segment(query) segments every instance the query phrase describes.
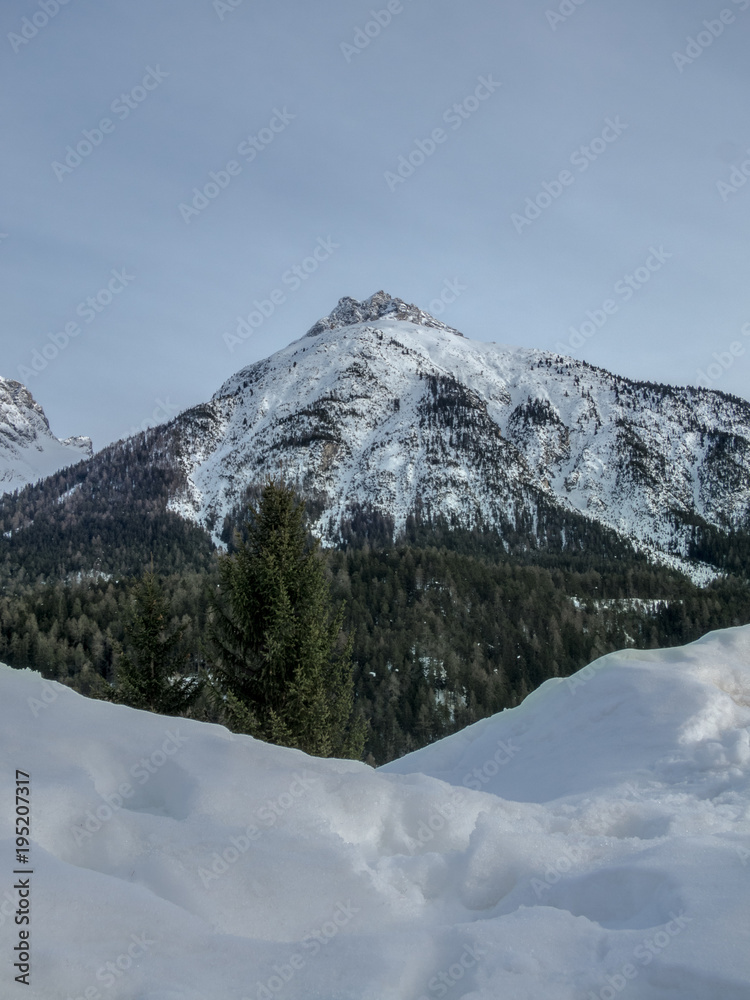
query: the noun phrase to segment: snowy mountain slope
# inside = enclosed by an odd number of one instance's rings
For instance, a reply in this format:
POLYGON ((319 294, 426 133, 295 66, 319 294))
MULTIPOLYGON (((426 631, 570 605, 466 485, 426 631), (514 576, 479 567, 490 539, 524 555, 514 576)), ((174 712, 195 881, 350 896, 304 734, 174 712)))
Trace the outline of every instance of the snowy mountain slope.
POLYGON ((631 543, 654 559, 686 570, 697 583, 705 583, 730 564, 735 573, 750 534, 750 403, 718 392, 633 382, 558 354, 473 341, 420 310, 380 291, 363 302, 345 299, 298 341, 231 376, 208 403, 189 409, 167 424, 108 447, 90 460, 79 477, 41 484, 6 520, 25 529, 43 509, 50 537, 60 533, 63 505, 67 519, 84 518, 94 538, 105 521, 111 528, 113 509, 130 518, 136 509, 205 528, 219 542, 227 515, 241 510, 248 490, 279 471, 306 496, 315 515, 312 530, 329 543, 340 539, 354 519, 400 530, 411 514, 465 528, 480 524, 496 528, 510 550, 584 548, 599 555, 630 551, 631 543))
POLYGON ((558 354, 471 341, 418 309, 380 292, 361 303, 347 298, 298 341, 230 378, 207 404, 184 414, 174 424, 186 486, 171 502, 172 509, 218 531, 225 514, 241 500, 245 487, 280 469, 323 508, 314 530, 332 540, 342 519, 355 507, 371 508, 393 517, 398 529, 416 509, 460 523, 516 524, 519 515, 534 519, 540 497, 563 510, 578 511, 661 555, 688 556, 692 524, 708 523, 722 530, 747 526, 750 516, 750 403, 712 391, 635 383, 558 354))
MULTIPOLYGON (((87 699, 32 672, 0 667, 0 736, 3 802, 15 803, 16 777, 31 776, 31 957, 30 1000, 69 998, 141 1000, 416 1000, 470 996, 475 1000, 609 1000, 620 995, 645 1000, 746 1000, 750 992, 750 935, 746 888, 750 850, 750 627, 720 631, 682 649, 612 654, 569 680, 550 680, 521 705, 376 771, 355 762, 314 759, 195 721, 167 718, 87 699)), ((0 846, 7 865, 0 914, 0 936, 6 957, 19 942, 17 868, 12 806, 0 813, 0 846)), ((7 960, 0 969, 1 995, 16 995, 15 970, 7 960)))
POLYGON ((0 377, 0 493, 9 492, 46 477, 61 469, 91 457, 92 449, 91 440, 87 437, 77 437, 60 440, 53 436, 43 410, 25 386, 18 382, 0 377))

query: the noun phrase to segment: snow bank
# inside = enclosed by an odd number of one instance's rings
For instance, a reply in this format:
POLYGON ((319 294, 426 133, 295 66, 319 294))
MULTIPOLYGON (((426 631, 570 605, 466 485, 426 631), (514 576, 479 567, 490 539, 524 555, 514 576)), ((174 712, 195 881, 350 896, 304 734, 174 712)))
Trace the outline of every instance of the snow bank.
POLYGON ((31 672, 0 667, 0 726, 3 762, 0 820, 0 991, 32 1000, 434 1000, 590 1000, 747 1000, 750 995, 750 737, 750 633, 750 627, 718 632, 679 650, 613 653, 574 678, 547 682, 514 711, 505 712, 376 771, 358 763, 320 760, 228 733, 225 729, 88 700, 31 672), (18 899, 14 831, 16 769, 31 774, 31 987, 13 983, 18 899))

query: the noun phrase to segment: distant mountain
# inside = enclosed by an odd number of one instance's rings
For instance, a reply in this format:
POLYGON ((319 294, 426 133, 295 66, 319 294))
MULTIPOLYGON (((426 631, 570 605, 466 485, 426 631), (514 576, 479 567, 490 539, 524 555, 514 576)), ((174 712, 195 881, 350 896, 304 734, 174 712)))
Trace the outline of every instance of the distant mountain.
POLYGON ((225 515, 242 499, 245 488, 279 469, 317 503, 320 512, 314 529, 330 541, 336 541, 342 524, 356 511, 373 510, 390 519, 397 530, 415 513, 463 526, 484 524, 504 529, 534 522, 540 506, 583 515, 664 558, 690 559, 696 527, 724 532, 747 527, 750 514, 750 403, 718 392, 635 382, 554 353, 472 341, 415 307, 381 292, 362 302, 346 299, 298 341, 231 377, 206 405, 182 414, 172 425, 186 486, 170 500, 170 508, 217 531, 225 515))
POLYGON ((64 496, 67 517, 77 509, 107 520, 118 503, 134 510, 166 512, 206 529, 218 542, 227 518, 236 517, 249 491, 279 470, 307 498, 314 515, 313 530, 331 544, 345 538, 352 525, 378 524, 381 531, 399 532, 411 517, 421 523, 497 529, 505 544, 557 548, 593 546, 615 558, 619 546, 634 546, 657 560, 688 569, 699 580, 741 558, 750 524, 750 403, 716 391, 635 382, 558 354, 473 341, 416 307, 380 291, 362 302, 347 297, 297 341, 230 377, 209 402, 186 411, 169 423, 104 449, 71 478, 59 477, 29 494, 13 512, 16 524, 28 523, 31 510, 45 510, 51 534, 64 496))
POLYGON ((12 491, 43 478, 92 456, 92 445, 89 437, 73 437, 61 440, 53 436, 43 409, 34 399, 29 390, 22 383, 0 377, 0 493, 12 491))

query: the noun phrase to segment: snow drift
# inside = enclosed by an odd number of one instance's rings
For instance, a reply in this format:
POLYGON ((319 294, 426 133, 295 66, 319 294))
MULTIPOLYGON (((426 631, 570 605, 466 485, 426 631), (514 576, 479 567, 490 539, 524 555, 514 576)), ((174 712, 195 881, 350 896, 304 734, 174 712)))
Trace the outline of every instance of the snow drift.
POLYGON ((522 704, 376 771, 360 763, 315 759, 201 723, 163 717, 86 699, 31 672, 0 667, 3 768, 0 891, 1 993, 38 1000, 311 1000, 459 1000, 615 1000, 746 1000, 750 995, 750 778, 750 626, 714 633, 682 649, 610 654, 571 679, 548 681, 522 704), (27 865, 17 860, 15 833, 16 771, 30 775, 31 846, 27 865), (30 878, 30 987, 17 986, 19 880, 30 878))

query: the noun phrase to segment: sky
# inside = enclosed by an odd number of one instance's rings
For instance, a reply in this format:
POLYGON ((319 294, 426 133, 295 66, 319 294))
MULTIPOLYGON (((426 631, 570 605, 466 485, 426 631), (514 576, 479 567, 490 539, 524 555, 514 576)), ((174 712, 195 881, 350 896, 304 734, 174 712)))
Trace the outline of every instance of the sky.
POLYGON ((509 5, 486 0, 315 0, 160 0, 4 0, 0 14, 0 109, 6 145, 0 168, 1 375, 24 382, 44 408, 56 436, 88 434, 98 448, 209 398, 229 375, 300 337, 344 295, 362 299, 381 289, 421 306, 473 339, 559 351, 631 378, 677 385, 696 384, 750 397, 750 131, 744 101, 749 82, 750 0, 531 0, 509 5))

